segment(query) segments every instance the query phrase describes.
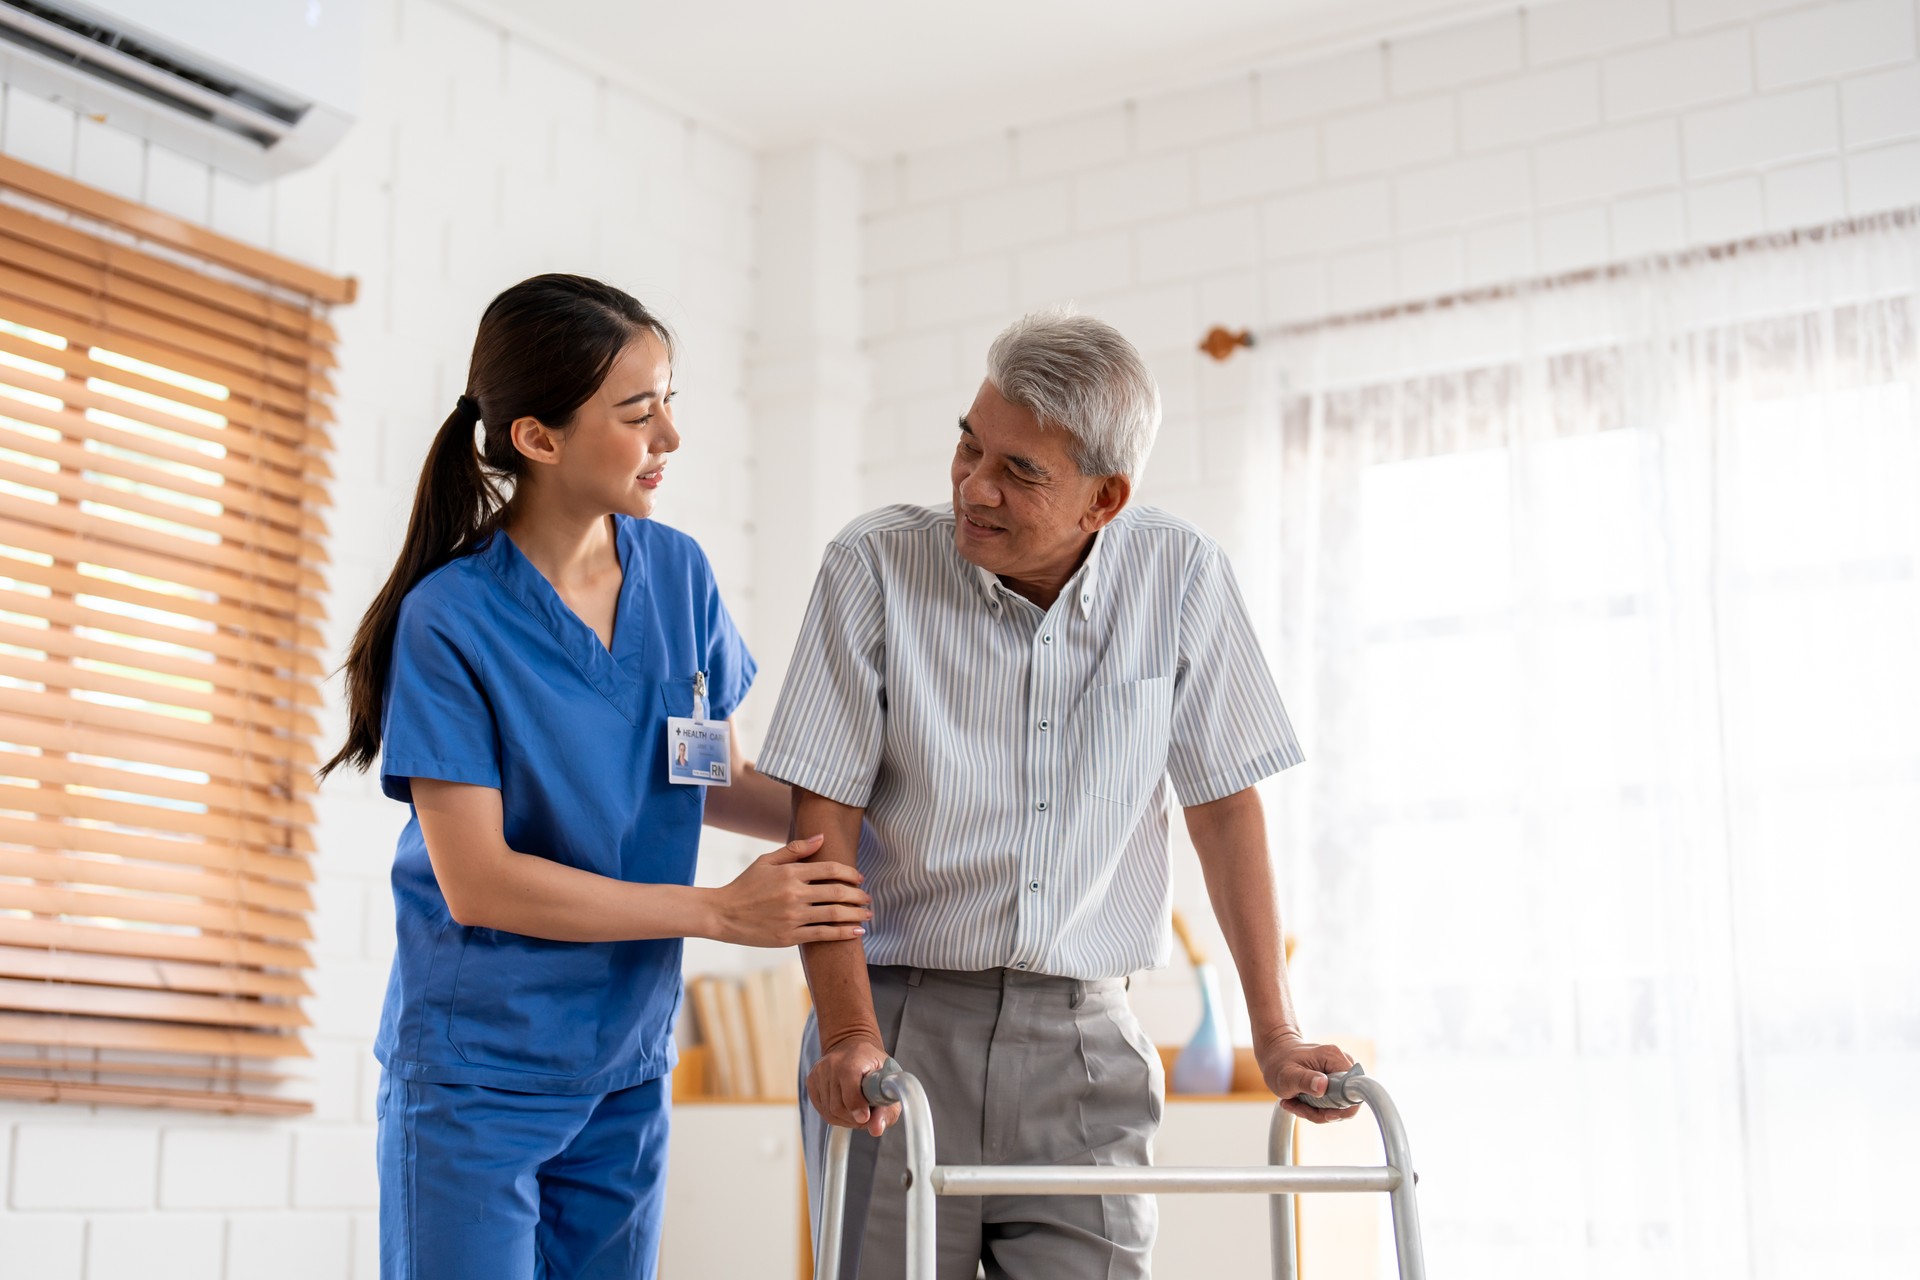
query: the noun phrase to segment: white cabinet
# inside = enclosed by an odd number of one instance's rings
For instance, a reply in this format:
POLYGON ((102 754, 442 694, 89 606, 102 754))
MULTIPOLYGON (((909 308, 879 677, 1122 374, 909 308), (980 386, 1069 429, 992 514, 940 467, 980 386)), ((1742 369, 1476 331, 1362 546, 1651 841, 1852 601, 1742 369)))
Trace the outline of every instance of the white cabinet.
MULTIPOLYGON (((1172 1195, 1160 1197, 1160 1231, 1154 1255, 1154 1280, 1264 1280, 1272 1274, 1267 1199, 1256 1195, 1172 1195)), ((1209 1166, 1265 1164, 1272 1102, 1260 1100, 1170 1100, 1154 1148, 1155 1163, 1164 1166, 1193 1165, 1209 1166)), ((1300 1203, 1301 1280, 1376 1280, 1381 1274, 1380 1232, 1388 1217, 1387 1196, 1344 1194, 1303 1197, 1300 1203)), ((1301 1127, 1300 1164, 1378 1164, 1383 1161, 1377 1127, 1367 1111, 1347 1122, 1301 1127)))
POLYGON ((678 1103, 674 1111, 670 1144, 666 1214, 660 1271, 661 1280, 783 1280, 797 1275, 803 1228, 796 1103, 678 1103))
MULTIPOLYGON (((1264 1280, 1269 1274, 1268 1218, 1265 1198, 1251 1195, 1168 1195, 1159 1198, 1160 1229, 1154 1255, 1154 1280, 1264 1280)), ((1270 1106, 1257 1101, 1184 1101, 1169 1097, 1162 1125, 1154 1143, 1154 1163, 1165 1166, 1264 1164, 1270 1106)))

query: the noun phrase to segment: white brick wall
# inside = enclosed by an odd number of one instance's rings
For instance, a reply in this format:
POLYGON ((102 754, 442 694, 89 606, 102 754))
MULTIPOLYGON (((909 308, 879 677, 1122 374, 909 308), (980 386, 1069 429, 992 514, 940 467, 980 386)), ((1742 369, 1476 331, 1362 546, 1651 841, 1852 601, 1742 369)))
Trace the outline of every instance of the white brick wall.
POLYGON ((1920 134, 1920 64, 1913 64, 1882 73, 1857 77, 1842 85, 1844 139, 1849 146, 1861 146, 1920 134))
POLYGON ((1335 117, 1321 126, 1327 177, 1338 178, 1400 170, 1450 155, 1456 147, 1455 100, 1450 94, 1405 102, 1396 102, 1358 113, 1335 117))
POLYGON ((1676 40, 1608 58, 1604 65, 1605 105, 1609 119, 1671 112, 1693 105, 1744 96, 1754 88, 1750 34, 1742 27, 1676 40))
POLYGON ((1269 126, 1347 111, 1377 101, 1385 95, 1385 62, 1372 50, 1273 69, 1258 76, 1259 123, 1269 126))
POLYGON ((1845 217, 1920 201, 1920 4, 1913 0, 1562 0, 1297 63, 1276 65, 1054 121, 1037 121, 959 149, 972 180, 964 198, 934 198, 891 179, 923 162, 914 151, 873 165, 864 262, 874 394, 866 444, 869 503, 941 491, 948 443, 945 422, 969 401, 994 324, 1034 306, 1070 300, 1120 323, 1140 341, 1165 384, 1184 388, 1146 482, 1146 495, 1221 527, 1236 525, 1240 497, 1209 479, 1223 464, 1172 455, 1232 439, 1247 393, 1232 366, 1218 368, 1191 350, 1205 326, 1285 323, 1845 217), (1012 303, 996 316, 983 309, 1011 267, 1012 303), (942 280, 953 290, 945 305, 929 292, 942 280))
POLYGON ((284 1207, 289 1201, 292 1135, 279 1126, 228 1124, 217 1127, 169 1129, 162 1137, 158 1204, 164 1209, 268 1209, 284 1207))
POLYGON ((1541 207, 1598 199, 1677 183, 1681 172, 1677 122, 1670 118, 1613 127, 1540 146, 1534 151, 1535 196, 1541 207))
MULTIPOLYGON (((228 1227, 226 1264, 228 1277, 264 1280, 333 1280, 352 1273, 355 1220, 345 1215, 318 1214, 266 1213, 233 1218, 228 1227)), ((372 1280, 378 1271, 365 1272, 366 1280, 372 1280)))
POLYGON ((45 1121, 23 1109, 9 1109, 25 1118, 13 1130, 9 1209, 27 1210, 150 1209, 156 1200, 158 1127, 138 1123, 120 1114, 112 1124, 77 1124, 65 1113, 51 1113, 45 1121))
POLYGON ((1753 98, 1733 105, 1690 114, 1683 121, 1687 173, 1690 178, 1711 178, 1727 173, 1753 170, 1772 164, 1834 154, 1838 149, 1840 126, 1837 94, 1832 86, 1822 86, 1753 98))
POLYGON ((88 1224, 84 1274, 87 1280, 199 1280, 225 1274, 225 1221, 217 1215, 177 1213, 160 1215, 96 1216, 88 1224))
POLYGON ((1112 161, 1126 154, 1130 144, 1129 121, 1125 112, 1108 111, 1039 124, 1017 131, 1014 138, 1014 150, 1018 173, 1025 177, 1053 175, 1112 161))
POLYGON ((1465 150, 1511 145, 1573 132, 1596 124, 1600 117, 1600 83, 1597 64, 1587 62, 1516 76, 1461 91, 1461 143, 1465 150))
MULTIPOLYGON (((340 335, 329 636, 337 657, 367 600, 390 567, 425 447, 462 386, 474 328, 486 299, 524 274, 557 268, 607 276, 661 309, 681 338, 688 471, 704 494, 738 494, 730 503, 665 497, 664 516, 699 536, 731 584, 730 603, 752 636, 746 513, 752 510, 744 390, 753 301, 754 156, 742 145, 488 25, 446 0, 370 0, 367 97, 359 124, 320 167, 254 187, 16 90, 0 87, 0 151, 360 280, 360 300, 333 315, 340 335)), ((312 1061, 288 1064, 316 1112, 293 1123, 126 1110, 0 1105, 0 1277, 9 1280, 369 1280, 377 1276, 371 1044, 394 936, 387 873, 404 809, 380 797, 372 781, 344 775, 318 796, 312 1061)), ((915 199, 955 198, 968 182, 999 183, 1005 172, 964 180, 964 150, 916 165, 915 199)), ((903 239, 934 271, 951 271, 951 249, 928 235, 924 202, 903 239)), ((927 324, 952 318, 946 290, 922 290, 927 324)), ((342 719, 332 706, 323 718, 334 741, 342 719)), ((987 296, 977 309, 1005 308, 1008 298, 987 296)))
POLYGON ((1519 70, 1524 63, 1522 23, 1518 13, 1483 22, 1459 26, 1387 44, 1387 84, 1395 95, 1411 95, 1483 81, 1519 70))
POLYGON ((0 1258, 5 1260, 9 1274, 41 1280, 81 1280, 84 1261, 85 1219, 79 1215, 53 1216, 18 1213, 0 1214, 0 1258))
POLYGON ((1832 79, 1859 71, 1912 60, 1915 53, 1915 12, 1910 0, 1852 0, 1846 3, 1820 5, 1806 11, 1784 14, 1755 25, 1755 59, 1759 84, 1763 89, 1832 79))

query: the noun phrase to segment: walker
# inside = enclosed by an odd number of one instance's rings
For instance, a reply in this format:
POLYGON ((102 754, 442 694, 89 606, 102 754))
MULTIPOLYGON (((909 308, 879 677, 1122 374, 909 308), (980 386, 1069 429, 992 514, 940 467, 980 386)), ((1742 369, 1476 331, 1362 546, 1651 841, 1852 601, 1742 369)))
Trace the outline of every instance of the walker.
MULTIPOLYGON (((1395 1105, 1377 1080, 1364 1074, 1360 1066, 1329 1076, 1324 1098, 1302 1097, 1298 1100, 1327 1110, 1365 1104, 1380 1126, 1386 1162, 1383 1166, 1292 1166, 1293 1117, 1277 1103, 1270 1123, 1267 1166, 1170 1168, 1098 1166, 942 1166, 934 1163, 934 1135, 928 1100, 921 1083, 890 1058, 863 1081, 863 1093, 873 1105, 900 1104, 907 1142, 906 1280, 935 1280, 935 1197, 1034 1194, 1077 1195, 1200 1193, 1255 1193, 1270 1196, 1272 1272, 1276 1280, 1297 1280, 1293 1197, 1304 1192, 1383 1192, 1389 1195, 1401 1280, 1424 1280, 1425 1272, 1415 1200, 1415 1175, 1405 1132, 1395 1105)), ((837 1280, 841 1258, 850 1129, 834 1127, 830 1138, 814 1274, 817 1280, 837 1280)))

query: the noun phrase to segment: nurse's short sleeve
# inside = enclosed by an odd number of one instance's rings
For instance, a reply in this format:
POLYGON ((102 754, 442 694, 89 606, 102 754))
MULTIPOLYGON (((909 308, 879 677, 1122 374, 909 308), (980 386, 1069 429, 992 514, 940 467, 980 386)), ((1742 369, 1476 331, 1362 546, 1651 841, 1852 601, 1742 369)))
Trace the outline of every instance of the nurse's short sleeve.
POLYGON ((1180 637, 1168 769, 1183 805, 1196 805, 1226 797, 1301 761, 1302 754, 1225 555, 1210 546, 1187 584, 1179 618, 1180 637))
POLYGON ((722 720, 730 718, 750 689, 758 668, 723 600, 709 566, 706 573, 705 625, 704 632, 707 637, 707 651, 704 659, 708 676, 709 717, 722 720))
POLYGON ((865 807, 878 768, 885 721, 884 658, 884 593, 874 569, 860 551, 835 543, 826 550, 769 732, 755 767, 768 775, 849 806, 865 807))
POLYGON ((383 713, 381 783, 386 796, 411 803, 411 778, 427 778, 499 788, 501 784, 499 737, 495 714, 480 677, 480 671, 457 620, 436 607, 431 599, 411 595, 403 604, 395 638, 383 713))

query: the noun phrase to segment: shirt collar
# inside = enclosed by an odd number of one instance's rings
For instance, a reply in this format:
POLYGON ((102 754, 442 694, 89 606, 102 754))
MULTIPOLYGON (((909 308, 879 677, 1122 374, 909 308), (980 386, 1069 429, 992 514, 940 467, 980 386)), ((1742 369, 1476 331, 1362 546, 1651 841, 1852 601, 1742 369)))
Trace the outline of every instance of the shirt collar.
MULTIPOLYGON (((1117 518, 1096 533, 1086 559, 1062 589, 1061 599, 1071 598, 1083 619, 1091 617, 1093 607, 1102 587, 1101 556, 1107 533, 1119 522, 1117 518)), ((978 589, 991 610, 997 613, 1003 606, 1003 598, 1016 594, 1004 585, 994 573, 968 562, 978 589)))

